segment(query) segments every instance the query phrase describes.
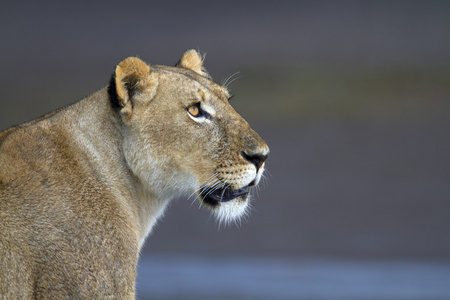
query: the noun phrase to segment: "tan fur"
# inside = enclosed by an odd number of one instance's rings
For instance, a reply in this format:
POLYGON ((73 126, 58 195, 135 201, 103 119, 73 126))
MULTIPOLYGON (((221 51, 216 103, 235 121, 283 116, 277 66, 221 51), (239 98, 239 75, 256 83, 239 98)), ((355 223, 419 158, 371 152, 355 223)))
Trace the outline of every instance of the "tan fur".
POLYGON ((259 182, 264 168, 264 160, 269 151, 265 143, 233 109, 228 102, 229 94, 227 89, 212 82, 203 67, 200 55, 193 49, 184 54, 176 67, 150 66, 137 58, 127 58, 116 67, 109 87, 101 90, 73 105, 49 114, 39 119, 4 131, 0 135, 0 292, 1 299, 133 299, 138 255, 144 240, 170 200, 179 195, 196 195, 203 204, 211 209, 224 221, 235 219, 244 214, 249 200, 248 195, 243 193, 215 202, 208 201, 201 188, 223 189, 222 196, 228 193, 238 193, 259 182), (193 117, 187 110, 194 104, 207 114, 201 117, 193 117))
POLYGON ((204 69, 203 64, 203 62, 204 58, 200 57, 197 51, 193 50, 189 50, 184 53, 179 62, 177 66, 182 68, 189 69, 197 73, 206 77, 210 77, 209 76, 208 72, 204 69))

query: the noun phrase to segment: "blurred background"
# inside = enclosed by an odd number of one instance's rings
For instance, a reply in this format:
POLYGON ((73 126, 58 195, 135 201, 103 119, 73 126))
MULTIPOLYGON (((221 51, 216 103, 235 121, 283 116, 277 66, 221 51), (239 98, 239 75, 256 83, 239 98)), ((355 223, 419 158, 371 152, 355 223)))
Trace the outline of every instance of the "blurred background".
POLYGON ((117 63, 125 57, 135 55, 152 64, 174 65, 185 50, 193 48, 206 53, 205 66, 217 82, 222 82, 229 74, 239 73, 229 87, 235 95, 233 105, 266 140, 271 148, 265 180, 253 197, 251 215, 240 223, 229 227, 219 226, 209 212, 184 198, 174 201, 144 246, 138 269, 137 295, 139 299, 450 299, 450 1, 96 1, 2 1, 0 12, 0 130, 32 119, 52 110, 75 102, 105 86, 117 63))

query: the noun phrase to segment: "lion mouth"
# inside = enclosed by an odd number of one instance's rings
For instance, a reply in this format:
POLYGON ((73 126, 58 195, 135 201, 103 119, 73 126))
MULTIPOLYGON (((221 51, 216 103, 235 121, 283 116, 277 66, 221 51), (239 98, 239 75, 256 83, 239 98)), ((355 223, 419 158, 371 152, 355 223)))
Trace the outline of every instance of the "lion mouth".
POLYGON ((249 193, 249 187, 247 186, 241 189, 233 190, 230 188, 224 188, 226 189, 221 188, 217 189, 215 188, 205 187, 201 188, 200 193, 203 201, 208 204, 215 206, 219 204, 219 203, 223 203, 231 201, 239 197, 246 198, 249 193))

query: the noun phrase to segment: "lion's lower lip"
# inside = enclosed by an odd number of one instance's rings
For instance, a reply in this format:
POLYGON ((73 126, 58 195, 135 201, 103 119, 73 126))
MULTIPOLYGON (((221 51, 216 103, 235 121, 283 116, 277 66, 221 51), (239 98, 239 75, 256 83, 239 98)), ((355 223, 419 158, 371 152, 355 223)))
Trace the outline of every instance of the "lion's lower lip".
POLYGON ((248 186, 237 190, 233 190, 229 188, 223 189, 214 189, 207 187, 202 188, 200 192, 201 195, 204 201, 210 204, 217 205, 218 203, 222 203, 230 201, 236 199, 237 197, 246 196, 249 192, 249 188, 248 186))

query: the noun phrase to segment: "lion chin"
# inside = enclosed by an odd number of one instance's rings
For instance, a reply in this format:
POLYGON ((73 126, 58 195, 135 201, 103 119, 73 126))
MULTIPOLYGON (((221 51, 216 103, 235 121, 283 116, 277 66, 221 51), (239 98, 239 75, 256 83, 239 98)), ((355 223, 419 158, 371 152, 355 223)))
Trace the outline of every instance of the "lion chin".
POLYGON ((212 211, 215 215, 219 223, 228 225, 232 223, 232 222, 237 223, 247 215, 250 201, 250 187, 248 186, 235 190, 228 188, 219 188, 213 189, 206 187, 200 188, 199 196, 201 203, 212 211))

